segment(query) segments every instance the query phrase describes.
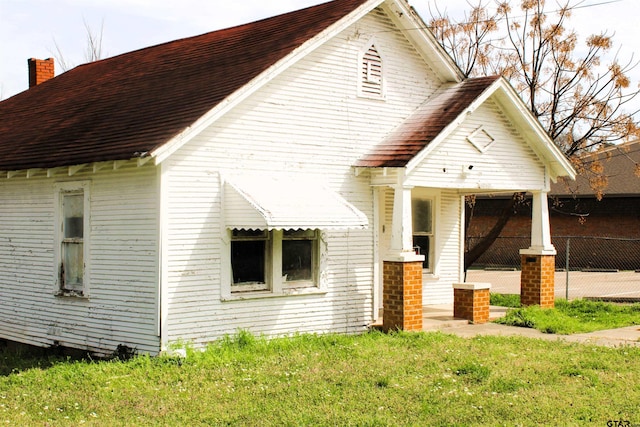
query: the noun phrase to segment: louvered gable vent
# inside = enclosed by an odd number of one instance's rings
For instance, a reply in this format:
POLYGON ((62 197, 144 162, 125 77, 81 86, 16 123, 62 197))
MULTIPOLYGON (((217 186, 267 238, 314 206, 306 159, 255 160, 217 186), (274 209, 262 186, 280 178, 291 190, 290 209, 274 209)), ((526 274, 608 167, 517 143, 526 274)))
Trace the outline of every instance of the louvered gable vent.
POLYGON ((375 45, 371 44, 367 51, 363 54, 361 82, 361 92, 363 96, 381 98, 383 93, 382 88, 383 81, 382 74, 382 59, 375 45))

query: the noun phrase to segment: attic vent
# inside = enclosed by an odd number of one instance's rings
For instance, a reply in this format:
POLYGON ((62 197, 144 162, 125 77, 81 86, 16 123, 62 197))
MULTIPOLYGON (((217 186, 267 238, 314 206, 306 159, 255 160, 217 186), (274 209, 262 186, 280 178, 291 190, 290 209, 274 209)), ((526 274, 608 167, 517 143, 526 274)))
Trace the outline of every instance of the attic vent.
POLYGON ((471 134, 466 139, 477 149, 482 153, 486 152, 493 144, 495 140, 486 130, 481 127, 477 129, 471 134))
POLYGON ((367 51, 364 54, 362 58, 361 80, 361 92, 362 96, 379 98, 383 96, 382 85, 383 81, 382 74, 382 59, 375 45, 371 44, 367 51))

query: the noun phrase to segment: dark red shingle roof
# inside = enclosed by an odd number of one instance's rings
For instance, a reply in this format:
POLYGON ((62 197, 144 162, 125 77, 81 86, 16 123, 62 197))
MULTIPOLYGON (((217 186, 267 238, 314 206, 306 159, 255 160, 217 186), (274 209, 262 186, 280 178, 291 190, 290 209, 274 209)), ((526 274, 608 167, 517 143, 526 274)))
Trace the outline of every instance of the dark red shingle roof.
POLYGON ((432 141, 476 99, 500 77, 491 75, 491 77, 473 78, 441 89, 386 138, 384 142, 378 146, 370 153, 358 161, 354 166, 363 167, 403 167, 432 141))
POLYGON ((301 45, 363 4, 367 0, 338 0, 248 24, 154 46, 77 67, 57 77, 8 99, 0 103, 0 170, 15 170, 64 166, 110 160, 131 159, 156 149, 184 130, 221 101, 301 45))

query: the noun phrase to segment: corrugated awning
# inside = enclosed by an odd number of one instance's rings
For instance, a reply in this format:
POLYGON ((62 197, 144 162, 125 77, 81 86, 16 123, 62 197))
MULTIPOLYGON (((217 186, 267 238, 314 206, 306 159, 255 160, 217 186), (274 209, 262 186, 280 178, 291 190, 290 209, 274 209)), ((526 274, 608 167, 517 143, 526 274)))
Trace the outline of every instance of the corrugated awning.
POLYGON ((225 179, 225 206, 226 228, 231 229, 363 229, 369 225, 366 215, 352 205, 337 193, 315 182, 305 178, 252 176, 243 176, 225 179))

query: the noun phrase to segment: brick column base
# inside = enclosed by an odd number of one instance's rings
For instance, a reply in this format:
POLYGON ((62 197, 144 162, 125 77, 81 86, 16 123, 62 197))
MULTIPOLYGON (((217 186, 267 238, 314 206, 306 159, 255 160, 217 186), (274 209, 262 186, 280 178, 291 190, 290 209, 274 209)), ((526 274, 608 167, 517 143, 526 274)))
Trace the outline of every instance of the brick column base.
POLYGON ((555 297, 555 255, 549 255, 521 254, 521 284, 520 297, 522 306, 538 305, 542 308, 553 308, 555 297))
POLYGON ((486 283, 462 283, 460 284, 454 284, 454 317, 465 319, 472 323, 477 324, 485 323, 489 320, 490 308, 490 284, 486 283))
POLYGON ((383 330, 388 331, 394 330, 421 331, 423 327, 422 274, 422 262, 400 262, 384 261, 383 266, 383 330))

